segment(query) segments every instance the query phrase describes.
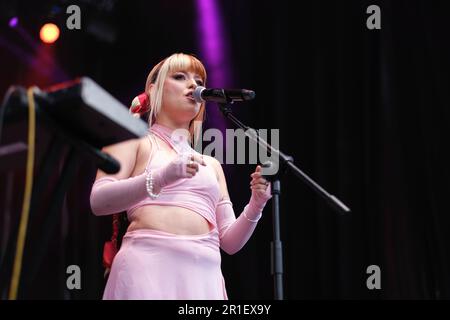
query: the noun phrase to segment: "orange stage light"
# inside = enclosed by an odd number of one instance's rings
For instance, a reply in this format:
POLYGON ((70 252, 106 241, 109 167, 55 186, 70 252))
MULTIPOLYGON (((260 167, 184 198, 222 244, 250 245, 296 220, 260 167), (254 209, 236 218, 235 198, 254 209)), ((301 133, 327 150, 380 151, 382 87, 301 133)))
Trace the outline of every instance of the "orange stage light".
POLYGON ((47 23, 41 27, 40 32, 40 39, 45 43, 50 44, 54 43, 59 37, 60 33, 59 27, 52 23, 47 23))

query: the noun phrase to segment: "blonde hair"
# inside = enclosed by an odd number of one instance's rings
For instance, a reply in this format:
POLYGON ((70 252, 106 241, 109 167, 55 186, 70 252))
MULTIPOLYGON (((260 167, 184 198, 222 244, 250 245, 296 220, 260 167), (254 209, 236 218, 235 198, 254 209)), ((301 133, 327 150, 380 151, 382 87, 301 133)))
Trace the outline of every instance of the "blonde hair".
MULTIPOLYGON (((150 114, 148 120, 149 127, 151 127, 157 116, 161 111, 162 99, 164 84, 168 74, 182 70, 196 73, 202 78, 204 86, 206 82, 207 77, 205 67, 195 56, 181 53, 175 53, 160 62, 152 69, 147 78, 145 89, 145 93, 149 96, 150 110, 150 114), (150 92, 150 88, 151 84, 154 84, 153 95, 150 92)), ((205 117, 205 102, 203 102, 198 113, 194 119, 190 122, 189 127, 190 136, 192 146, 201 134, 201 125, 205 117)))

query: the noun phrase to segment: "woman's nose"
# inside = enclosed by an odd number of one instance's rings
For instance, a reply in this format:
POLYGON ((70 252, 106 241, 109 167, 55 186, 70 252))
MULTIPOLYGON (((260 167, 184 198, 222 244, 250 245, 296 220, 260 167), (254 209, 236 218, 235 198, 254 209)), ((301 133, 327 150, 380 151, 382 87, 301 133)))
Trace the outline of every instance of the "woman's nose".
POLYGON ((195 79, 191 79, 189 82, 189 88, 191 88, 195 89, 197 86, 196 80, 195 79))

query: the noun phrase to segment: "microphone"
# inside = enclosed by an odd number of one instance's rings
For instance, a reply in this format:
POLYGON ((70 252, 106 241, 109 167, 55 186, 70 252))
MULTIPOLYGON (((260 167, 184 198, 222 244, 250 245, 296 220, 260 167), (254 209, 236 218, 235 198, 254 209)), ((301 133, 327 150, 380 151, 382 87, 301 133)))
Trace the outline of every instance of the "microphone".
POLYGON ((231 103, 237 101, 246 101, 251 100, 255 98, 255 92, 250 90, 242 89, 216 89, 218 88, 211 89, 207 89, 202 86, 197 86, 193 93, 193 97, 197 103, 202 103, 208 101, 216 102, 221 103, 231 103))

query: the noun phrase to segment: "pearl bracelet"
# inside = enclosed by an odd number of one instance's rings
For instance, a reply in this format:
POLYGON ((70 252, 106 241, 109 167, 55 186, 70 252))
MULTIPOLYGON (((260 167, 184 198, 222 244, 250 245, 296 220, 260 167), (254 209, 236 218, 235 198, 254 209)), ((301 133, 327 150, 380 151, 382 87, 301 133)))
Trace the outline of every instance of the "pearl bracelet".
POLYGON ((154 185, 152 173, 149 169, 148 171, 146 170, 147 171, 146 180, 146 188, 147 192, 150 197, 150 198, 155 199, 160 195, 158 194, 153 193, 153 187, 154 185))

